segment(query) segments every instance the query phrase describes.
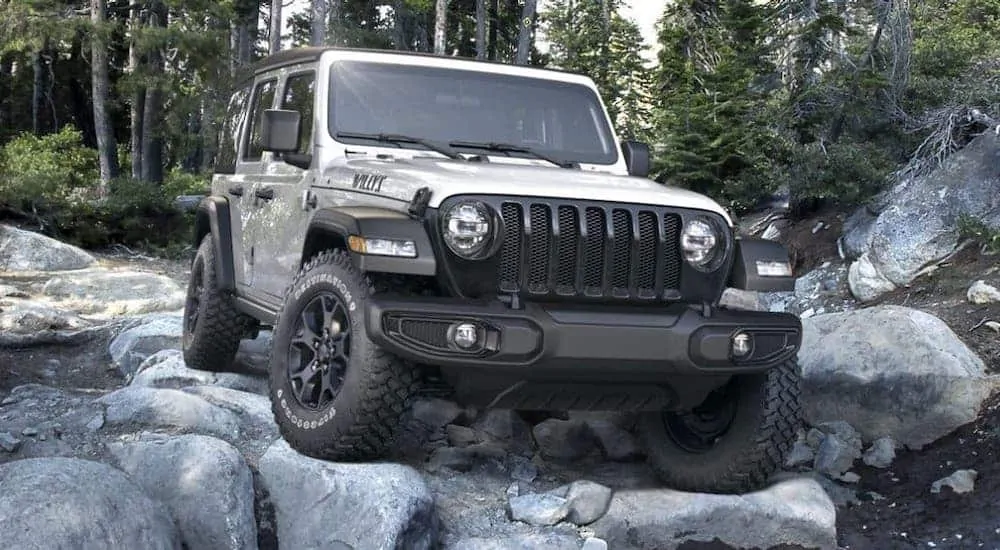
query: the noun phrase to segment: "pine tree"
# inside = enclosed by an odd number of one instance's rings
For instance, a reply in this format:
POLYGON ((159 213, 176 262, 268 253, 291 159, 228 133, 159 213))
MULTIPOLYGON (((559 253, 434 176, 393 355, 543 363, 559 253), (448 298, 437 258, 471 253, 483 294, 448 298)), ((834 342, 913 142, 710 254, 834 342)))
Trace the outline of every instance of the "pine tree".
POLYGON ((668 6, 661 21, 659 65, 656 77, 656 126, 662 140, 657 144, 653 176, 657 179, 708 194, 738 210, 762 192, 777 185, 774 163, 779 154, 775 149, 775 136, 767 120, 762 117, 768 98, 767 82, 775 75, 767 40, 766 7, 751 0, 726 0, 716 3, 686 0, 668 6))
POLYGON ((587 75, 594 80, 619 134, 626 139, 648 139, 650 134, 652 101, 650 96, 651 74, 644 66, 643 52, 649 47, 643 41, 640 30, 635 23, 619 15, 621 0, 550 0, 541 18, 546 37, 550 44, 549 59, 551 65, 566 71, 587 75))

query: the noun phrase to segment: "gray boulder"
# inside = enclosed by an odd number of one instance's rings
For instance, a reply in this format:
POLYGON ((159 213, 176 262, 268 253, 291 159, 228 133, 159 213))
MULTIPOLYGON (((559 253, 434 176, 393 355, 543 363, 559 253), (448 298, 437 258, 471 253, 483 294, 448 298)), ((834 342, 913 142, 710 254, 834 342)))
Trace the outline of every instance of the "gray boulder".
POLYGON ((859 300, 870 301, 887 292, 912 282, 925 267, 939 262, 957 249, 960 238, 957 220, 963 215, 971 216, 990 227, 1000 227, 1000 139, 995 132, 986 132, 946 159, 936 170, 925 176, 901 181, 885 197, 886 206, 872 223, 871 234, 867 240, 853 235, 863 235, 863 230, 852 231, 852 240, 867 244, 855 263, 851 265, 849 278, 852 292, 859 300))
POLYGON ((103 269, 89 269, 59 275, 48 280, 42 288, 44 294, 58 304, 63 304, 80 313, 108 317, 115 317, 163 311, 175 311, 184 308, 185 292, 174 280, 166 276, 148 272, 128 271, 115 271, 103 269))
POLYGON ((899 443, 915 448, 928 444, 977 418, 981 405, 997 388, 998 378, 987 375, 983 361, 960 340, 943 321, 925 312, 898 306, 879 306, 851 312, 829 314, 803 320, 804 334, 799 358, 804 380, 805 417, 812 425, 842 419, 858 430, 866 443, 888 435, 899 443))
POLYGON ((283 548, 331 548, 345 543, 356 549, 385 548, 427 549, 437 546, 438 522, 434 508, 434 499, 420 474, 411 467, 393 463, 333 463, 309 458, 291 449, 284 440, 277 440, 259 461, 260 482, 275 510, 277 537, 283 548))
POLYGON ((93 256, 81 249, 61 242, 38 233, 22 230, 6 225, 0 224, 0 271, 21 272, 46 272, 82 269, 94 266, 97 262, 93 256))
POLYGON ((540 453, 544 458, 557 461, 573 461, 585 456, 595 449, 596 439, 589 427, 584 421, 577 419, 564 420, 549 418, 534 426, 532 431, 540 453))
POLYGON ((158 435, 148 435, 134 443, 113 443, 108 446, 121 468, 151 496, 166 505, 175 519, 185 545, 190 550, 240 549, 255 550, 257 546, 257 528, 254 513, 254 491, 252 475, 246 462, 237 449, 225 442, 215 438, 197 435, 184 435, 172 438, 158 435))
POLYGON ((973 283, 967 291, 967 298, 969 302, 977 305, 997 303, 1000 302, 1000 290, 995 286, 986 283, 985 281, 980 280, 973 283))
POLYGON ((124 375, 129 376, 133 375, 142 362, 151 356, 162 350, 180 350, 183 325, 182 315, 152 314, 138 320, 137 324, 127 328, 113 338, 109 345, 109 352, 113 362, 124 375))
POLYGON ((273 415, 270 399, 266 396, 237 390, 219 385, 200 385, 183 388, 183 392, 199 397, 213 405, 231 412, 236 415, 241 425, 241 434, 244 439, 269 441, 278 436, 278 428, 273 415))
POLYGON ((838 243, 842 255, 846 260, 853 261, 860 257, 870 247, 874 226, 878 217, 867 204, 858 209, 844 221, 842 228, 842 235, 838 243))
POLYGON ((180 536, 166 507, 150 497, 121 471, 102 463, 72 458, 32 458, 0 464, 0 547, 12 549, 73 548, 131 548, 149 550, 181 550, 180 536))
POLYGON ((174 431, 187 431, 220 437, 229 440, 239 437, 240 425, 238 418, 230 411, 214 405, 195 395, 174 389, 159 389, 136 386, 129 386, 109 393, 96 401, 106 406, 105 425, 125 430, 162 429, 174 431))
POLYGON ((566 516, 567 520, 577 525, 586 525, 592 523, 601 517, 607 511, 614 492, 604 485, 585 480, 579 480, 570 484, 562 486, 548 493, 565 499, 570 507, 566 516))
POLYGON ((185 364, 181 350, 165 350, 156 353, 140 364, 130 385, 139 386, 180 389, 185 387, 199 385, 214 385, 262 395, 267 393, 268 383, 265 377, 230 372, 216 373, 188 368, 185 364))
POLYGON ((697 543, 720 543, 738 548, 770 548, 783 546, 813 548, 836 548, 836 508, 820 485, 810 478, 791 478, 777 483, 761 491, 740 495, 725 495, 690 493, 665 489, 617 490, 606 515, 589 526, 596 536, 606 540, 610 549, 647 549, 670 550, 697 543))

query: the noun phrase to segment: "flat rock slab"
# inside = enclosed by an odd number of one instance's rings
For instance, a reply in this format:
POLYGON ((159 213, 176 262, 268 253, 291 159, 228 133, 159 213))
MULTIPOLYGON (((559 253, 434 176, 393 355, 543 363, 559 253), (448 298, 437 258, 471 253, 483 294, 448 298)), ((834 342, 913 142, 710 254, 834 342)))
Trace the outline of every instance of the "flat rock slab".
POLYGON ((268 384, 266 377, 227 372, 217 373, 187 368, 180 350, 166 350, 158 352, 144 361, 139 367, 131 382, 133 386, 180 389, 186 387, 200 385, 216 385, 241 391, 263 395, 267 394, 268 384))
POLYGON ((668 490, 639 490, 617 491, 606 514, 591 526, 596 536, 606 540, 610 548, 672 550, 686 543, 721 543, 737 548, 770 548, 783 545, 808 548, 836 548, 836 508, 819 484, 809 478, 792 478, 777 483, 763 490, 743 495, 725 495, 690 493, 668 490))
POLYGON ((114 443, 108 446, 120 466, 149 495, 166 504, 176 522, 186 548, 190 550, 257 550, 257 529, 254 513, 254 492, 252 475, 246 461, 237 449, 225 442, 208 436, 186 435, 175 437, 147 434, 140 441, 132 443, 114 443))
POLYGON ((175 311, 184 308, 185 292, 177 283, 168 277, 154 273, 131 271, 116 271, 104 269, 90 269, 57 275, 50 279, 42 288, 43 294, 55 302, 64 304, 81 314, 108 316, 119 316, 140 314, 161 311, 175 311))
POLYGON ((928 313, 899 306, 879 306, 850 312, 823 315, 803 320, 804 334, 799 360, 803 372, 805 413, 810 424, 842 420, 855 427, 867 443, 889 435, 898 443, 914 448, 928 444, 977 418, 982 404, 997 388, 997 377, 987 376, 983 361, 958 338, 943 321, 928 313))
POLYGON ((0 547, 12 549, 75 548, 123 548, 151 550, 179 550, 181 546, 180 536, 166 507, 150 497, 121 471, 102 463, 70 458, 35 458, 13 461, 0 466, 0 547))
POLYGON ((45 303, 30 300, 14 299, 0 299, 0 332, 24 335, 33 335, 38 333, 54 331, 62 332, 66 331, 70 332, 77 331, 93 326, 93 323, 78 316, 75 312, 59 309, 45 303))
POLYGON ((420 474, 412 467, 390 463, 333 463, 309 458, 291 449, 284 440, 277 440, 259 461, 259 478, 275 509, 277 537, 283 548, 342 548, 345 543, 356 549, 404 548, 418 550, 436 547, 438 524, 434 509, 434 499, 420 474))
POLYGON ((94 266, 97 262, 93 256, 78 247, 72 246, 38 233, 22 230, 6 225, 0 224, 0 272, 46 272, 82 269, 94 266))

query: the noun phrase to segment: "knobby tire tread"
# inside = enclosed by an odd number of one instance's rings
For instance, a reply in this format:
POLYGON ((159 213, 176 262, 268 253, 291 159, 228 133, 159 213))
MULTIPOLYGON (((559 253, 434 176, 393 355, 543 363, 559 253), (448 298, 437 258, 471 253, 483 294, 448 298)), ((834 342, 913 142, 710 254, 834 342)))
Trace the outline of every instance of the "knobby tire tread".
MULTIPOLYGON (((305 437, 298 437, 298 433, 283 422, 278 422, 280 433, 292 447, 309 456, 328 460, 363 461, 382 458, 391 450, 398 436, 401 417, 420 387, 417 369, 409 363, 383 350, 369 340, 365 346, 367 354, 358 361, 353 356, 349 368, 361 368, 366 370, 362 387, 355 389, 358 394, 358 407, 351 411, 353 418, 347 431, 328 441, 305 437)), ((311 272, 320 266, 328 265, 342 272, 343 276, 351 278, 362 290, 361 302, 375 294, 376 290, 370 278, 361 273, 343 250, 335 249, 321 252, 312 257, 297 273, 286 291, 286 299, 311 272)), ((280 413, 278 403, 272 398, 272 412, 277 418, 280 413)), ((274 325, 280 325, 282 310, 274 325)), ((276 349, 272 346, 271 355, 276 349)))
POLYGON ((190 343, 183 351, 186 366, 194 369, 213 372, 224 372, 230 368, 238 351, 241 340, 255 324, 256 320, 238 311, 229 296, 224 295, 218 290, 215 251, 212 235, 208 234, 203 238, 197 253, 202 259, 206 276, 205 287, 201 299, 201 312, 190 343))
MULTIPOLYGON (((667 464, 651 459, 650 464, 659 476, 674 488, 687 491, 722 493, 740 493, 760 489, 782 465, 796 438, 801 425, 802 409, 800 398, 802 383, 796 360, 792 359, 768 371, 764 389, 763 410, 750 444, 745 447, 730 460, 724 468, 714 471, 699 472, 673 464, 667 464)), ((698 461, 697 455, 691 455, 689 460, 698 461)))

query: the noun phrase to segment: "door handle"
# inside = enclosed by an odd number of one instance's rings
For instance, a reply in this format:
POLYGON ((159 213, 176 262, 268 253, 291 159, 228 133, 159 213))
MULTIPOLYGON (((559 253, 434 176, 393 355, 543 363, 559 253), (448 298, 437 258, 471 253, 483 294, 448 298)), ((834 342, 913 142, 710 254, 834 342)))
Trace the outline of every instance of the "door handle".
POLYGON ((272 200, 275 194, 274 189, 269 187, 258 189, 255 192, 255 196, 260 199, 267 201, 272 200))
POLYGON ((242 185, 235 185, 228 188, 228 193, 234 196, 241 196, 245 193, 242 185))

